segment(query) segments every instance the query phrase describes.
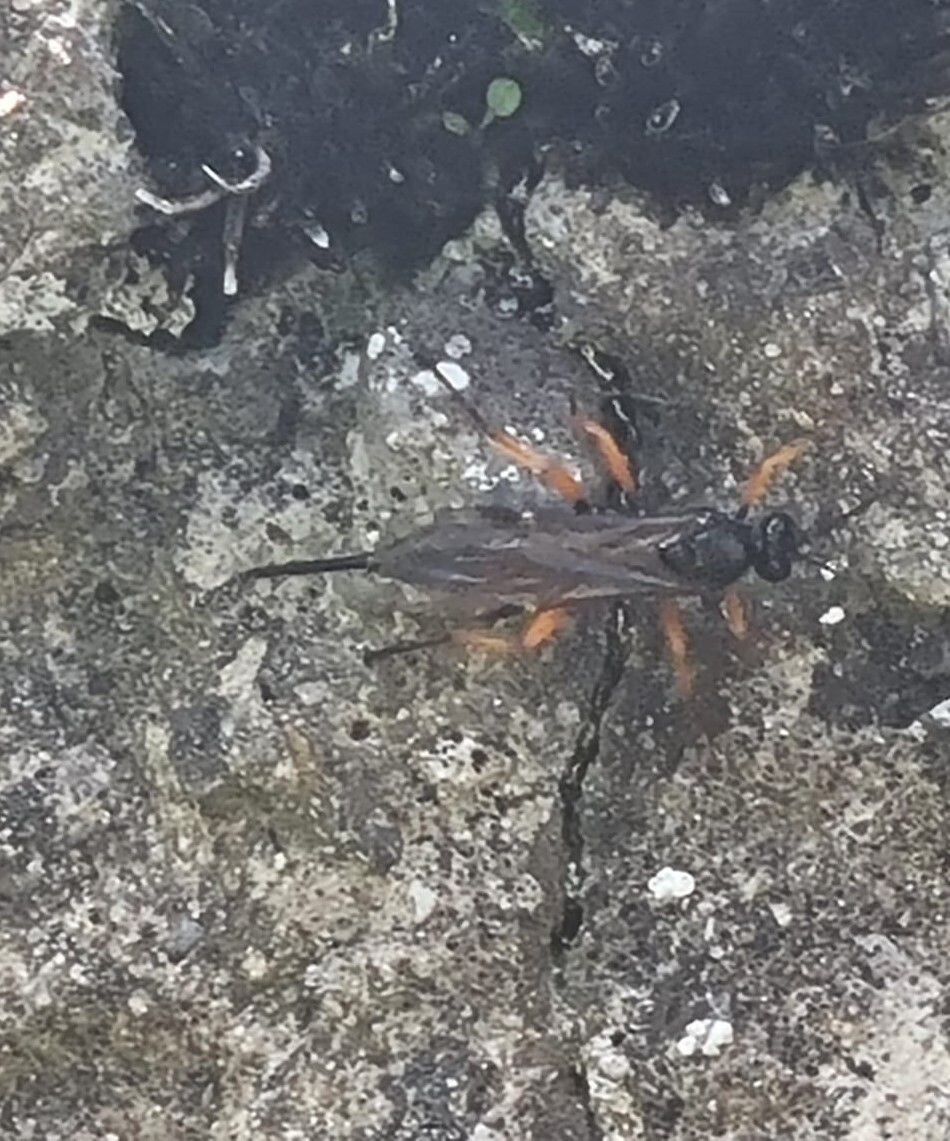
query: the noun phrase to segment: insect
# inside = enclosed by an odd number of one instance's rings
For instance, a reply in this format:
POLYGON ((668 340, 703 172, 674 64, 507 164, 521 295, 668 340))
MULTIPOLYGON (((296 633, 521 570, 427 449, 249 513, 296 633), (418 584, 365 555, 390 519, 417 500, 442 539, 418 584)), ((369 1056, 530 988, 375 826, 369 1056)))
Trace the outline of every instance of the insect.
MULTIPOLYGON (((567 467, 532 448, 507 431, 491 426, 448 380, 437 372, 443 385, 500 455, 532 474, 563 501, 528 513, 495 506, 443 513, 431 526, 409 537, 371 551, 255 567, 244 574, 249 578, 267 578, 361 569, 461 601, 482 620, 480 627, 457 629, 440 637, 370 652, 370 658, 452 642, 487 652, 533 651, 553 639, 580 608, 597 601, 656 597, 680 692, 688 695, 694 683, 687 636, 676 600, 681 597, 722 593, 729 629, 740 639, 748 632, 745 609, 733 585, 749 571, 772 584, 788 578, 798 551, 798 529, 789 514, 780 511, 752 514, 774 482, 804 451, 807 441, 795 440, 766 459, 753 473, 744 488, 739 508, 733 515, 708 506, 655 515, 638 513, 636 509, 594 511, 584 486, 567 467), (497 634, 487 623, 525 611, 529 616, 519 635, 497 634)), ((640 481, 633 460, 606 426, 595 419, 575 416, 575 427, 592 445, 609 479, 634 505, 640 481)))

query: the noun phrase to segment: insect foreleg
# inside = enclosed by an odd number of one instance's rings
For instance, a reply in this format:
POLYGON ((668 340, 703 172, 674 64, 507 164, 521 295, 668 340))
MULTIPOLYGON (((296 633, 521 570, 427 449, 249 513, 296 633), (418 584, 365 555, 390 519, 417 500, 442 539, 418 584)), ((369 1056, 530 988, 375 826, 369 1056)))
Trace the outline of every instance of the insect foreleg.
POLYGON ((497 452, 510 462, 534 475, 542 484, 575 506, 586 505, 586 494, 583 484, 564 465, 532 448, 507 431, 491 426, 474 405, 469 402, 442 373, 436 365, 435 375, 497 452))

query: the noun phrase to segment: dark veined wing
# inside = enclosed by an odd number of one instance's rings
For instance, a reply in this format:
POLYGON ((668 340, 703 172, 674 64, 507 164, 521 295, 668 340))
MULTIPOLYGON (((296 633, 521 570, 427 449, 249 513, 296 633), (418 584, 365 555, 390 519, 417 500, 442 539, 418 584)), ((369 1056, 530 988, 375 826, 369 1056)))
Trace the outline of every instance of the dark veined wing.
POLYGON ((525 517, 508 510, 448 512, 426 530, 376 553, 378 573, 430 590, 457 594, 470 594, 491 602, 535 603, 635 596, 639 594, 690 593, 683 583, 663 562, 658 547, 695 528, 696 516, 633 517, 618 514, 578 515, 566 509, 550 508, 525 517))

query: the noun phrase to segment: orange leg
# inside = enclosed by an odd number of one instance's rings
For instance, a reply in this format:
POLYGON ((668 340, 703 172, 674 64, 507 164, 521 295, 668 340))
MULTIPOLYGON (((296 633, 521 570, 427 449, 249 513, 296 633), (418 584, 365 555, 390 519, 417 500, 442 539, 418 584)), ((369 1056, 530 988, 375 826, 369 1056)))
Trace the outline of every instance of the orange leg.
POLYGON ((499 454, 535 476, 543 485, 561 496, 573 505, 586 501, 586 494, 582 483, 563 465, 540 453, 507 432, 498 429, 490 430, 488 434, 491 444, 499 454))
POLYGON ((634 496, 638 489, 638 481, 630 460, 611 433, 602 424, 589 418, 575 417, 575 426, 593 445, 608 474, 620 488, 630 496, 634 496))
POLYGON ((725 592, 723 599, 723 608, 728 628, 732 634, 737 640, 742 641, 747 638, 749 631, 749 622, 746 604, 739 590, 734 586, 730 586, 725 592))
POLYGON ((453 632, 452 641, 477 652, 492 654, 505 654, 537 650, 557 636, 571 621, 571 614, 566 608, 552 607, 535 611, 519 635, 513 636, 497 634, 484 630, 460 630, 453 632))
POLYGON ((565 608, 554 607, 536 611, 532 616, 520 636, 520 641, 522 648, 529 651, 538 649, 543 645, 552 640, 571 622, 571 613, 565 608))
POLYGON ((462 408, 478 429, 504 458, 532 474, 545 486, 573 504, 583 503, 586 499, 584 487, 566 466, 538 452, 506 431, 492 427, 474 405, 470 403, 436 367, 435 374, 443 385, 462 408))
POLYGON ((689 640, 678 604, 672 599, 663 599, 660 604, 660 622, 667 643, 675 673, 678 692, 684 697, 691 696, 694 686, 695 672, 689 658, 689 640))
POLYGON ((798 439, 783 447, 766 459, 753 471, 742 493, 742 508, 747 509, 756 505, 762 500, 775 480, 781 476, 803 453, 809 445, 809 440, 798 439))

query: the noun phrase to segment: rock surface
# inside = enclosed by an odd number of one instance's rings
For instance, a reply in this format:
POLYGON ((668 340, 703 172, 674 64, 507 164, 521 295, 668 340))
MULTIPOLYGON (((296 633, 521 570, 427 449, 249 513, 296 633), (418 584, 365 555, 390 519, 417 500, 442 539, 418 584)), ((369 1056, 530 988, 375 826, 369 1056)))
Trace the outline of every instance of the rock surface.
POLYGON ((0 1124, 11 1137, 441 1139, 944 1138, 950 1132, 946 867, 948 727, 927 714, 950 696, 948 302, 947 123, 936 119, 916 140, 914 166, 881 160, 880 195, 802 181, 756 216, 719 228, 689 216, 663 230, 637 198, 569 190, 550 176, 528 206, 527 239, 554 288, 558 320, 547 334, 487 303, 485 253, 503 240, 485 217, 409 290, 380 289, 349 273, 302 272, 264 297, 241 301, 219 346, 186 353, 142 336, 180 320, 182 304, 126 254, 136 164, 111 97, 105 7, 31 4, 4 18, 35 54, 24 105, 1 123, 7 204, 0 354, 0 867, 0 1124), (737 655, 712 613, 691 614, 702 681, 692 706, 675 699, 649 614, 593 615, 538 661, 498 662, 436 654, 363 665, 362 650, 438 629, 441 619, 399 588, 355 575, 243 587, 232 576, 254 562, 363 546, 484 494, 534 494, 492 464, 459 411, 427 384, 433 361, 453 360, 483 411, 569 449, 562 423, 569 394, 592 398, 593 375, 567 344, 592 338, 626 360, 641 398, 648 497, 734 502, 737 483, 778 440, 809 435, 814 448, 782 486, 835 572, 830 582, 813 569, 756 596, 757 645, 737 655), (43 43, 59 28, 69 63, 43 43))

